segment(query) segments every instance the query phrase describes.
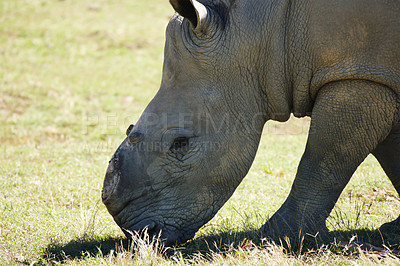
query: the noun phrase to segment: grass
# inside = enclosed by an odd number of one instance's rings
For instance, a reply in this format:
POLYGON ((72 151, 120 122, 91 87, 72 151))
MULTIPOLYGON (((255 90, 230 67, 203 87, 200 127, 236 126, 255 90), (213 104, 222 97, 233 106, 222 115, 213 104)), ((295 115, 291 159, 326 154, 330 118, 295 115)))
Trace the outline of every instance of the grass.
MULTIPOLYGON (((290 189, 307 137, 308 119, 292 120, 284 124, 270 122, 266 125, 257 157, 250 172, 233 196, 214 218, 197 233, 195 239, 185 245, 172 248, 154 247, 155 243, 138 239, 134 244, 127 243, 122 234, 100 201, 103 176, 109 159, 123 138, 128 125, 135 122, 158 88, 161 74, 165 26, 173 12, 167 1, 143 0, 128 1, 46 0, 2 0, 0 6, 0 152, 0 265, 17 264, 69 264, 73 265, 176 264, 209 264, 223 265, 252 264, 281 264, 285 265, 316 264, 400 264, 395 254, 388 252, 366 252, 354 245, 349 248, 339 243, 309 248, 300 244, 291 249, 287 244, 279 245, 260 240, 257 230, 282 203, 290 189)), ((386 246, 396 249, 400 241, 389 242, 381 238, 376 228, 398 216, 400 207, 399 197, 375 160, 371 156, 360 167, 342 195, 327 224, 338 241, 348 241, 355 235, 360 242, 367 242, 379 247, 386 246)))

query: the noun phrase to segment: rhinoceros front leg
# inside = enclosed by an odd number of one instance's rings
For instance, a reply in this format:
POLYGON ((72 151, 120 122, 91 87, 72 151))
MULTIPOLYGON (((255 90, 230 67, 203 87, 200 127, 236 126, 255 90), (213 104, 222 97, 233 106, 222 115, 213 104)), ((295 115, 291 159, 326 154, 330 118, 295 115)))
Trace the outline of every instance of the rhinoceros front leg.
POLYGON ((359 165, 388 135, 395 123, 396 115, 399 111, 397 96, 393 91, 382 85, 368 81, 349 80, 329 83, 319 90, 312 113, 312 117, 308 140, 305 152, 298 168, 297 174, 288 197, 281 207, 267 222, 261 229, 262 236, 275 238, 285 236, 296 237, 300 234, 326 235, 328 231, 325 222, 342 191, 359 165))
MULTIPOLYGON (((388 176, 400 196, 400 122, 392 131, 385 141, 378 145, 376 149, 373 153, 378 160, 388 176)), ((389 223, 383 224, 380 229, 388 238, 392 238, 394 234, 400 235, 400 215, 397 219, 389 223)))

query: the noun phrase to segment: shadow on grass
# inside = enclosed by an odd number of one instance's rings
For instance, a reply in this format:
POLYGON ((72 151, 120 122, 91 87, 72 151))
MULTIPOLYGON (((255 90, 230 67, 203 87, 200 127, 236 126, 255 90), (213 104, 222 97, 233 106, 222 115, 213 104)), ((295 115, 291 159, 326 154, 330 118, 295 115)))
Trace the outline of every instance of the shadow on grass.
POLYGON ((79 239, 73 240, 66 244, 62 244, 54 243, 50 244, 44 251, 43 259, 47 261, 51 261, 62 262, 62 261, 78 259, 89 256, 94 257, 98 255, 102 255, 105 256, 117 250, 124 249, 128 250, 129 245, 129 241, 125 238, 122 237, 118 238, 113 238, 109 238, 101 239, 79 239))
MULTIPOLYGON (((358 229, 356 230, 336 230, 330 232, 328 240, 322 240, 318 238, 307 236, 303 239, 290 239, 289 243, 285 240, 276 240, 275 243, 282 246, 289 254, 297 254, 305 252, 309 250, 318 250, 322 245, 333 247, 340 247, 340 242, 344 243, 351 241, 357 242, 360 244, 366 243, 375 247, 384 249, 389 248, 397 251, 400 247, 400 235, 395 235, 390 239, 385 238, 380 232, 379 230, 363 229, 358 229)), ((186 244, 182 253, 189 255, 200 252, 204 255, 206 255, 212 252, 226 251, 232 248, 235 249, 246 246, 248 240, 252 242, 255 246, 262 247, 266 242, 266 240, 262 240, 257 230, 252 231, 241 231, 228 233, 224 232, 203 237, 198 238, 186 244)))
MULTIPOLYGON (((167 258, 173 256, 178 251, 185 257, 189 257, 195 254, 201 254, 206 258, 211 256, 213 252, 224 252, 230 250, 235 250, 246 247, 249 243, 262 248, 263 243, 257 230, 248 230, 246 231, 232 231, 212 233, 206 236, 199 237, 181 246, 177 246, 167 250, 164 254, 167 258)), ((92 239, 82 240, 74 240, 66 244, 51 244, 46 248, 43 258, 46 261, 61 262, 68 260, 80 259, 86 257, 106 256, 110 254, 115 254, 115 252, 131 250, 129 241, 122 237, 120 238, 92 239)), ((386 241, 382 236, 378 230, 360 229, 361 230, 338 231, 334 231, 329 234, 332 241, 324 244, 331 244, 335 241, 348 241, 353 238, 356 242, 367 243, 380 247, 399 248, 400 240, 394 245, 386 241)), ((321 247, 323 243, 315 239, 308 239, 308 241, 301 241, 291 239, 289 250, 286 242, 276 242, 283 246, 289 253, 296 254, 310 250, 315 250, 321 247)))
POLYGON ((394 234, 389 236, 382 234, 379 230, 361 229, 356 230, 342 231, 337 230, 330 232, 331 238, 333 238, 344 241, 349 241, 352 237, 356 241, 362 243, 368 243, 373 245, 377 247, 382 247, 399 250, 400 246, 400 235, 393 233, 394 234))

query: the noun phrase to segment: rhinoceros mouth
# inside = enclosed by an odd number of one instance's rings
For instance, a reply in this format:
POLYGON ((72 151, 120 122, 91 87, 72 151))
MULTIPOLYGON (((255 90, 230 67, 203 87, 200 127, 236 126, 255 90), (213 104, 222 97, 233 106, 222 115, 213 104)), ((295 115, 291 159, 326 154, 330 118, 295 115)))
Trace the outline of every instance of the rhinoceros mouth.
POLYGON ((133 240, 139 238, 143 239, 147 239, 150 241, 160 241, 163 245, 167 246, 171 246, 176 244, 180 244, 184 243, 190 239, 193 238, 197 230, 190 228, 189 230, 179 229, 174 226, 154 222, 153 220, 147 220, 133 224, 135 225, 125 227, 121 226, 121 228, 125 235, 128 239, 133 240))
POLYGON ((126 227, 122 226, 121 227, 122 230, 128 239, 132 239, 136 237, 141 237, 143 238, 146 234, 152 238, 153 237, 157 237, 157 234, 160 234, 161 231, 158 228, 160 227, 152 220, 144 220, 131 226, 126 227))

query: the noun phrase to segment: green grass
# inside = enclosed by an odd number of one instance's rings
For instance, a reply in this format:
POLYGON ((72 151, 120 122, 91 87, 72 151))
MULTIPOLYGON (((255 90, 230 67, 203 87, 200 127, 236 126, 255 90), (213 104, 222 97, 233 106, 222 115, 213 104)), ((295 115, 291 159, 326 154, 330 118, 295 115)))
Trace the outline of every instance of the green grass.
MULTIPOLYGON (((284 124, 271 122, 266 125, 257 157, 250 172, 233 196, 214 218, 197 233, 195 239, 183 246, 172 248, 154 248, 151 244, 138 240, 136 245, 129 245, 100 200, 103 177, 109 159, 123 138, 128 125, 135 122, 147 104, 157 91, 161 75, 165 27, 173 12, 167 1, 143 0, 125 1, 47 0, 1 0, 0 5, 0 172, 0 264, 44 264, 59 263, 91 265, 104 264, 203 264, 207 262, 218 265, 257 264, 299 265, 304 263, 317 264, 400 264, 400 260, 390 253, 375 254, 357 249, 350 250, 334 244, 311 250, 306 246, 292 250, 260 240, 256 231, 282 203, 290 189, 307 137, 308 119, 292 120, 284 124)), ((400 208, 399 197, 375 160, 369 157, 358 170, 344 192, 329 220, 328 226, 339 240, 348 241, 354 234, 360 240, 382 247, 383 241, 376 229, 382 223, 397 218, 400 208)), ((384 242, 386 246, 400 244, 384 242)))

